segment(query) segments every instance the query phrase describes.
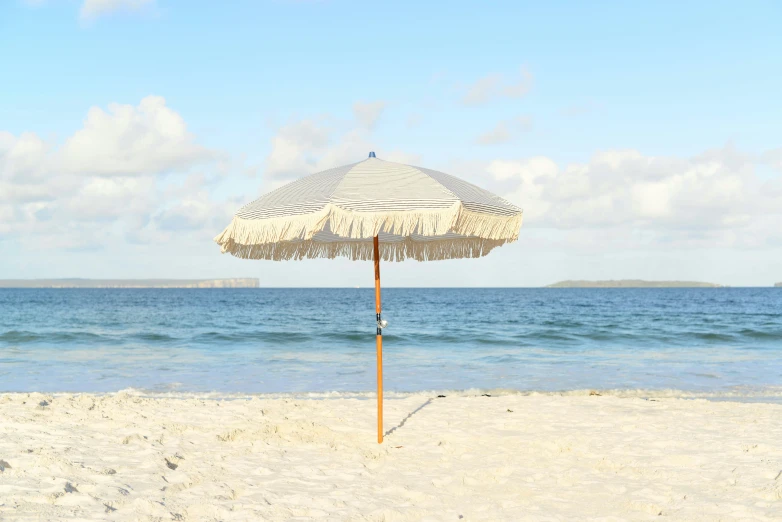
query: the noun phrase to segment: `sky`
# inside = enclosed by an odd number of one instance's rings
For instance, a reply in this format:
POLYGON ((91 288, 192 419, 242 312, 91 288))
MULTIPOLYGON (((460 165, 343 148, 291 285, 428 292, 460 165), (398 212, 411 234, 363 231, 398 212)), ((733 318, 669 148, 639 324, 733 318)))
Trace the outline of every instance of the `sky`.
POLYGON ((290 179, 364 159, 371 150, 380 158, 442 170, 487 188, 525 209, 519 240, 477 260, 385 263, 381 273, 385 286, 539 286, 566 279, 700 280, 734 286, 768 286, 782 279, 782 4, 774 1, 720 2, 463 2, 291 0, 217 2, 173 0, 0 0, 0 278, 259 278, 262 286, 372 286, 372 263, 342 259, 286 262, 240 260, 221 253, 212 240, 229 222, 236 209, 290 179))

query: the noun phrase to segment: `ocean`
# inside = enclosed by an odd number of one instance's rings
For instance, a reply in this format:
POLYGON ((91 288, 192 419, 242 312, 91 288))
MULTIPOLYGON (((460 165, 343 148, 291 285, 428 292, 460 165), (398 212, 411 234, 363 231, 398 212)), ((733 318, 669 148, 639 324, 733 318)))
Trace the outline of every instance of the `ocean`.
MULTIPOLYGON (((603 391, 629 395, 650 393, 705 397, 782 398, 782 288, 629 289, 389 288, 383 290, 383 317, 390 322, 384 336, 384 384, 389 396, 421 391, 506 393, 603 391)), ((221 396, 249 394, 368 395, 375 389, 375 314, 373 289, 0 289, 0 392, 108 392, 131 390, 149 394, 206 393, 221 396)))

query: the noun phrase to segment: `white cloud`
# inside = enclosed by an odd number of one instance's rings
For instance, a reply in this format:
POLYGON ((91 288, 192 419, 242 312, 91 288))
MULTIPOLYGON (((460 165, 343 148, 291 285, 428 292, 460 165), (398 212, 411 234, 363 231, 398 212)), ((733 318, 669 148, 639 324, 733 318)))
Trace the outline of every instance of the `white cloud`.
POLYGON ((419 127, 423 121, 423 116, 417 113, 413 113, 407 116, 406 125, 410 129, 419 127))
POLYGON ((108 111, 95 107, 91 108, 82 128, 73 133, 61 146, 47 142, 34 133, 26 132, 17 136, 0 130, 0 238, 14 236, 23 244, 36 248, 80 249, 101 247, 109 241, 124 242, 128 240, 153 242, 172 241, 171 229, 177 228, 186 233, 199 233, 209 237, 218 231, 215 223, 204 217, 211 215, 227 224, 230 215, 225 203, 213 201, 205 187, 219 177, 188 174, 195 167, 220 170, 222 165, 213 161, 221 155, 200 145, 188 131, 182 117, 167 106, 161 97, 146 97, 136 106, 111 104, 108 111), (189 226, 176 226, 175 211, 179 213, 181 222, 190 211, 189 226))
POLYGON ((98 107, 92 107, 89 111, 83 127, 67 140, 62 150, 63 165, 71 171, 84 174, 117 175, 155 174, 169 170, 182 169, 207 159, 214 158, 214 154, 196 143, 194 137, 189 133, 182 117, 167 106, 164 97, 149 96, 141 100, 138 106, 110 104, 108 112, 98 107))
POLYGON ((233 214, 241 204, 234 199, 217 203, 212 200, 205 189, 187 193, 173 204, 161 209, 154 217, 155 221, 159 226, 160 230, 178 233, 182 231, 196 231, 208 229, 218 232, 229 223, 233 214))
POLYGON ((526 67, 522 66, 520 70, 519 77, 515 82, 505 86, 503 90, 504 95, 511 98, 520 98, 526 96, 532 87, 533 81, 533 76, 526 67))
POLYGON ((462 100, 465 105, 480 105, 486 103, 495 96, 502 80, 502 76, 498 74, 493 74, 479 79, 473 84, 469 86, 462 100))
POLYGON ((357 162, 365 159, 370 151, 374 151, 379 158, 402 163, 414 164, 420 161, 421 156, 392 149, 382 149, 375 146, 371 129, 362 124, 356 127, 340 128, 327 124, 324 119, 306 119, 292 122, 281 127, 271 141, 271 151, 266 160, 264 175, 268 183, 264 188, 268 190, 296 178, 333 167, 357 162))
POLYGON ((137 11, 154 6, 156 0, 84 0, 80 10, 80 16, 82 20, 91 20, 114 12, 123 11, 137 11))
POLYGON ((380 159, 403 164, 418 166, 422 166, 422 156, 419 154, 397 150, 381 151, 380 154, 380 159))
POLYGON ((782 146, 765 152, 762 156, 763 161, 768 165, 782 172, 782 146))
POLYGON ((132 178, 113 178, 89 177, 74 197, 58 199, 55 207, 63 215, 67 215, 70 220, 83 221, 110 220, 130 215, 147 214, 153 209, 157 198, 157 184, 154 176, 145 176, 132 178))
MULTIPOLYGON (((220 153, 210 150, 189 132, 184 118, 159 98, 147 98, 139 103, 90 109, 81 127, 58 142, 43 139, 39 133, 0 133, 0 250, 18 252, 16 259, 33 261, 75 250, 106 250, 97 260, 129 258, 137 268, 153 253, 161 260, 174 260, 198 251, 206 261, 189 263, 206 273, 234 262, 216 256, 210 239, 228 223, 233 212, 257 194, 257 182, 244 174, 244 168, 232 168, 233 178, 220 173, 220 153)), ((663 255, 673 252, 692 261, 702 254, 683 252, 692 248, 725 249, 742 254, 750 249, 764 250, 766 258, 782 245, 782 175, 769 166, 780 166, 779 148, 752 157, 729 146, 686 157, 649 155, 637 150, 603 150, 584 161, 566 163, 544 156, 475 161, 465 157, 449 166, 428 165, 456 174, 507 197, 525 210, 525 225, 518 245, 506 257, 547 248, 552 256, 571 259, 577 254, 615 257, 611 270, 624 269, 631 278, 640 265, 618 265, 616 260, 646 252, 663 255)), ((292 121, 278 130, 266 161, 264 191, 293 178, 335 166, 360 161, 373 149, 381 159, 427 166, 419 155, 402 153, 376 141, 370 129, 351 118, 344 121, 327 117, 292 121)), ((503 121, 511 134, 522 132, 525 121, 517 119, 503 121)), ((173 267, 150 263, 146 269, 160 275, 173 267)), ((81 268, 63 254, 68 271, 81 268)), ((423 281, 418 271, 409 282, 423 281)), ((46 265, 34 269, 46 276, 46 265)), ((128 265, 117 268, 127 275, 128 265)), ((90 276, 89 266, 80 274, 90 276)))
POLYGON ((387 104, 383 101, 377 101, 375 102, 356 102, 353 107, 353 112, 356 119, 360 124, 363 127, 370 130, 374 129, 387 104))
POLYGON ((506 122, 502 121, 497 124, 495 128, 487 132, 482 134, 476 139, 476 143, 484 145, 488 145, 504 143, 510 140, 511 134, 508 129, 506 122))
POLYGON ((484 145, 489 145, 505 143, 511 140, 514 134, 521 132, 525 132, 530 130, 532 126, 532 121, 530 117, 523 116, 514 119, 501 121, 491 130, 478 136, 476 143, 484 145))
MULTIPOLYGON (((689 158, 646 156, 635 150, 612 150, 596 153, 589 162, 559 165, 550 158, 538 157, 514 161, 492 161, 485 169, 498 183, 515 185, 506 196, 525 209, 525 226, 565 229, 616 229, 653 231, 659 241, 670 241, 690 237, 709 240, 713 234, 753 229, 760 220, 772 218, 782 227, 782 179, 764 181, 756 175, 754 160, 727 147, 689 158)), ((731 235, 733 241, 742 238, 731 235)))
POLYGON ((312 120, 301 120, 284 125, 271 140, 271 151, 266 160, 265 174, 271 178, 283 179, 297 177, 303 172, 308 173, 318 166, 316 155, 326 150, 330 142, 333 130, 320 122, 312 120))
POLYGON ((549 181, 555 178, 559 169, 554 161, 546 157, 538 156, 519 161, 512 161, 496 160, 491 162, 485 170, 496 180, 502 182, 507 186, 513 184, 515 189, 506 197, 525 210, 525 219, 535 221, 536 216, 544 216, 549 209, 550 204, 543 196, 543 192, 549 181))
POLYGON ((514 98, 520 98, 526 96, 532 87, 533 81, 533 76, 526 67, 521 67, 519 76, 510 82, 506 82, 503 75, 495 73, 479 79, 467 88, 462 100, 463 104, 470 106, 482 105, 501 97, 514 98))
POLYGON ((533 184, 539 179, 552 177, 556 175, 559 169, 556 163, 547 157, 537 156, 528 159, 517 161, 495 160, 488 165, 487 170, 496 180, 502 181, 515 178, 521 179, 522 183, 533 184))
POLYGON ((36 134, 28 132, 22 133, 18 138, 8 132, 0 131, 0 173, 1 179, 13 180, 38 179, 45 167, 42 160, 47 155, 47 145, 36 134))
POLYGON ((55 198, 57 194, 72 188, 76 184, 66 175, 58 175, 52 179, 52 170, 59 167, 53 155, 51 146, 34 133, 26 132, 17 137, 7 132, 0 131, 0 203, 14 204, 47 201, 55 198))

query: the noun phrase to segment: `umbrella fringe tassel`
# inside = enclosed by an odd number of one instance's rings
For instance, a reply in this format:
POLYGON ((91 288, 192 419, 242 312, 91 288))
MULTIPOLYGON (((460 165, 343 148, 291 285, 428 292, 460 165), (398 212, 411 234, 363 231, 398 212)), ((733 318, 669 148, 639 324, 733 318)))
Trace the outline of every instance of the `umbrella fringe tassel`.
POLYGON ((522 222, 522 212, 505 216, 465 210, 460 203, 449 208, 417 211, 367 213, 345 210, 330 204, 321 212, 303 215, 266 219, 246 219, 235 216, 227 228, 214 239, 225 252, 241 258, 282 260, 324 257, 331 258, 341 256, 356 260, 373 259, 372 237, 385 233, 403 237, 397 240, 381 241, 380 254, 384 261, 399 261, 410 258, 422 261, 468 257, 481 257, 494 248, 517 239, 522 222), (339 237, 321 241, 315 235, 323 230, 339 237))

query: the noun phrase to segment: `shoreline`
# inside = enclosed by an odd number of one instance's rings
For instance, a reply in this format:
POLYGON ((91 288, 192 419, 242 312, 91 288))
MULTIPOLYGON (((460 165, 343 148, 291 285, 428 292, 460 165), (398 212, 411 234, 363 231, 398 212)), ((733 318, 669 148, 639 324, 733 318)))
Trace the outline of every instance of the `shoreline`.
MULTIPOLYGON (((403 391, 384 390, 384 400, 399 400, 414 397, 430 397, 435 398, 441 395, 448 397, 575 397, 601 396, 628 399, 634 398, 645 399, 674 399, 728 401, 753 403, 760 401, 767 401, 773 404, 782 403, 782 386, 759 388, 736 387, 732 390, 703 391, 661 388, 633 388, 611 389, 587 388, 568 390, 522 390, 506 388, 480 388, 403 391)), ((273 400, 284 399, 307 400, 346 399, 371 400, 377 398, 376 391, 313 391, 291 392, 239 392, 171 390, 165 391, 130 387, 115 391, 98 392, 90 391, 0 391, 0 396, 9 395, 26 395, 35 394, 56 397, 85 395, 99 397, 105 397, 117 395, 150 399, 200 399, 219 400, 262 399, 273 400)))

